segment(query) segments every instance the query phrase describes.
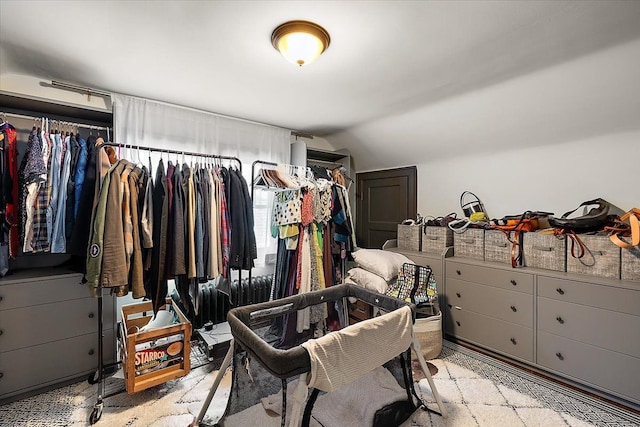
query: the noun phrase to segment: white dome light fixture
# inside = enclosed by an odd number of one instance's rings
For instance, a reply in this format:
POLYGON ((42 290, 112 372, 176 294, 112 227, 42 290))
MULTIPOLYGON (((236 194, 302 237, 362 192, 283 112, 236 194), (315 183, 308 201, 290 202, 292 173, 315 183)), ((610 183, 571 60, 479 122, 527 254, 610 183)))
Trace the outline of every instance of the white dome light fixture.
POLYGON ((328 32, 320 26, 312 22, 299 20, 294 20, 282 24, 273 31, 271 38, 272 44, 288 61, 301 67, 312 62, 320 56, 328 47, 330 43, 330 37, 328 32))

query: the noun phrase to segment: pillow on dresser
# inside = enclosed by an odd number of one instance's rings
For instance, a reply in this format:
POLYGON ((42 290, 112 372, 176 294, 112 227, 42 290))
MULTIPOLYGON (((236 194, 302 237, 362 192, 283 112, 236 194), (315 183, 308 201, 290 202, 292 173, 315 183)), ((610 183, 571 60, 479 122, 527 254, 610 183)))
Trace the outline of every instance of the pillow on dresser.
POLYGON ((347 280, 344 281, 348 283, 349 279, 354 282, 359 286, 383 294, 387 291, 388 283, 384 279, 376 274, 372 273, 361 268, 355 268, 349 269, 347 280))
POLYGON ((394 252, 377 249, 359 249, 351 254, 359 267, 364 269, 381 277, 388 282, 396 278, 404 263, 409 263, 414 264, 414 262, 402 254, 394 252))

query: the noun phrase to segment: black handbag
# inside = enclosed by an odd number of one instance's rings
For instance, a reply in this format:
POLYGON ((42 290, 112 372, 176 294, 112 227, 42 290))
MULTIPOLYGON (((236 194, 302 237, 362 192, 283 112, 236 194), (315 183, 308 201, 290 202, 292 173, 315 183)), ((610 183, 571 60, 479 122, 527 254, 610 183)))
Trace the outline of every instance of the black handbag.
POLYGON ((611 206, 610 203, 601 198, 583 202, 575 209, 565 213, 559 218, 551 216, 547 219, 551 227, 573 231, 579 233, 601 230, 604 226, 611 206), (568 217, 582 207, 586 208, 593 205, 596 205, 580 216, 573 218, 568 217))

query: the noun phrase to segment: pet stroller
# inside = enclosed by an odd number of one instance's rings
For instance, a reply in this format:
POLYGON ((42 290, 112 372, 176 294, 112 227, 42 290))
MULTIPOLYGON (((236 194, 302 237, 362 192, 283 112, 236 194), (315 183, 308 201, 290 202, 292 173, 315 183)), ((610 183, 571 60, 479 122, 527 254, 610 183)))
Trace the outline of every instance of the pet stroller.
POLYGON ((411 369, 411 349, 415 351, 442 415, 444 407, 431 377, 418 340, 414 339, 412 331, 415 318, 415 305, 350 284, 343 284, 320 290, 272 301, 232 309, 227 317, 233 336, 231 345, 200 412, 192 426, 212 425, 203 421, 214 394, 228 366, 232 363, 232 384, 225 412, 215 425, 223 427, 254 425, 267 426, 361 425, 396 426, 408 419, 418 407, 438 413, 426 407, 415 392, 411 369), (328 333, 320 338, 313 338, 313 331, 300 334, 297 319, 305 316, 305 310, 311 310, 310 317, 333 309, 337 311, 342 329, 328 333), (380 316, 349 325, 347 298, 365 302, 381 312, 380 316))

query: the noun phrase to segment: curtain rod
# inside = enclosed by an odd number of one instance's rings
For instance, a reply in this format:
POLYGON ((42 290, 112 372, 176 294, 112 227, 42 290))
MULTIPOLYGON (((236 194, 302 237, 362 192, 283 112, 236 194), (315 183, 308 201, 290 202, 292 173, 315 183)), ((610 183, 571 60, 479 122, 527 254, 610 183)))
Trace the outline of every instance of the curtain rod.
POLYGON ((118 147, 126 149, 127 148, 146 151, 180 155, 194 157, 205 157, 233 161, 237 162, 239 167, 240 171, 242 171, 242 163, 239 158, 231 156, 226 156, 213 154, 182 151, 167 149, 163 149, 148 147, 141 146, 130 144, 123 144, 110 141, 105 141, 99 145, 99 147, 106 146, 118 147))
POLYGON ((52 86, 71 90, 76 91, 82 93, 86 93, 89 98, 93 94, 106 97, 111 97, 111 93, 106 91, 101 90, 69 83, 52 80, 51 83, 52 86))
POLYGON ((15 118, 23 119, 28 120, 40 120, 44 118, 49 120, 51 123, 68 124, 72 126, 77 127, 94 130, 107 130, 112 128, 99 126, 73 122, 65 121, 54 119, 49 119, 45 116, 32 116, 14 113, 8 112, 10 113, 0 112, 0 116, 9 116, 15 118))

